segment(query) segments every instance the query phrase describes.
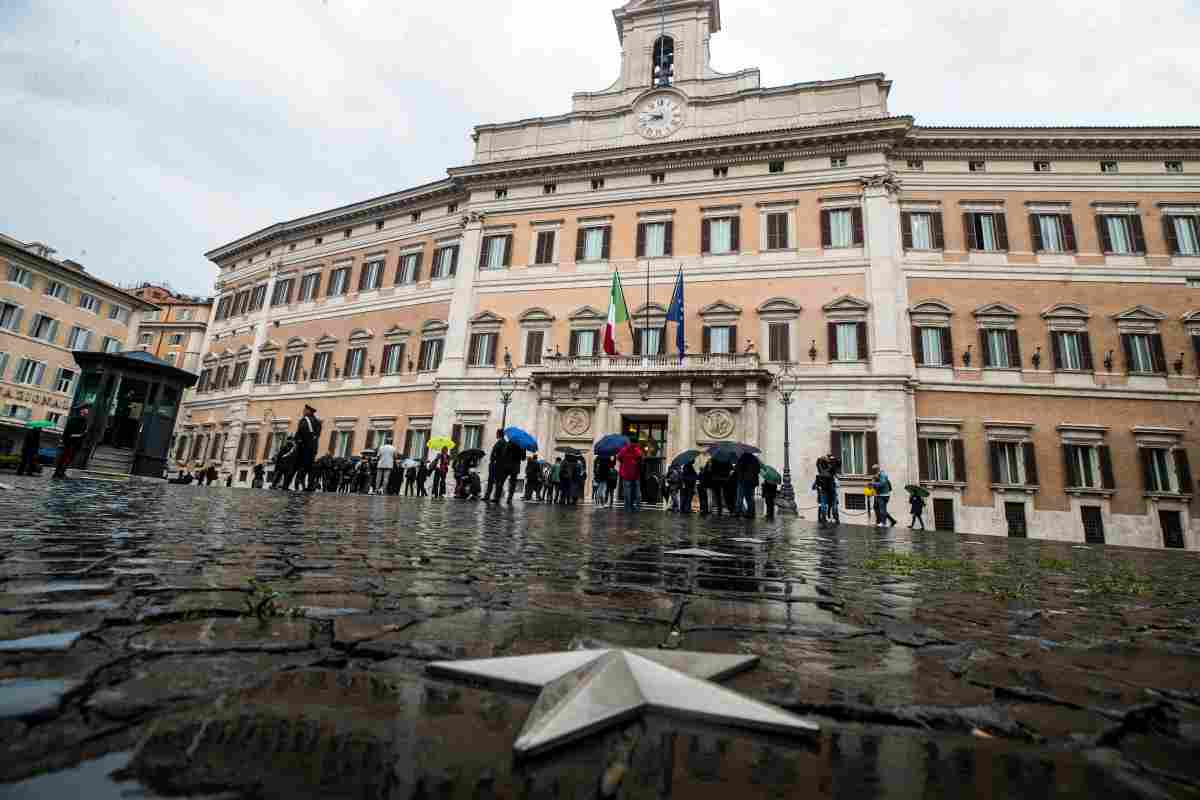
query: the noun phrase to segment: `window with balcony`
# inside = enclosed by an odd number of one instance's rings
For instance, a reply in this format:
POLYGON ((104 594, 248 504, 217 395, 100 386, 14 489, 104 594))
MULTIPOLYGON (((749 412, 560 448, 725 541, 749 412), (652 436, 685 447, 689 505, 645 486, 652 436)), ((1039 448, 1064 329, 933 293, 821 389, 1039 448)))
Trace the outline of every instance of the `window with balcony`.
POLYGON ((1043 160, 1033 162, 1033 170, 1040 173, 1049 172, 1051 171, 1051 162, 1043 160))
POLYGON ((56 281, 49 281, 44 290, 44 294, 49 297, 65 302, 67 300, 68 290, 66 286, 60 282, 56 281))
POLYGON ((665 183, 665 172, 652 172, 649 176, 652 185, 665 183))
POLYGON ((345 378, 350 379, 362 378, 365 372, 367 351, 364 347, 350 348, 346 354, 343 374, 345 378))
POLYGON ((906 162, 906 166, 909 170, 918 171, 924 171, 924 162, 920 159, 908 159, 906 162))
POLYGON ((82 292, 80 292, 78 306, 85 311, 95 314, 99 314, 101 305, 101 301, 96 296, 82 292))
POLYGON ((605 188, 605 178, 596 178, 591 180, 591 187, 593 191, 597 191, 601 190, 605 188))
POLYGON ((735 217, 707 218, 703 219, 701 225, 701 241, 702 253, 716 255, 735 253, 740 249, 740 218, 735 217))
POLYGON ((287 305, 291 302, 294 285, 294 278, 286 278, 277 280, 272 291, 271 305, 274 307, 287 305))
POLYGON ((321 272, 313 272, 303 276, 300 283, 298 301, 301 302, 310 302, 316 299, 319 293, 321 281, 321 272))
POLYGON ((328 286, 327 297, 333 297, 346 295, 349 290, 350 267, 344 267, 335 269, 331 272, 328 286))
POLYGON ((310 375, 311 381, 324 381, 328 380, 330 376, 331 352, 327 351, 322 351, 314 354, 310 375))
POLYGON ((847 166, 847 156, 832 156, 830 159, 830 168, 842 168, 847 166))
POLYGON ((991 440, 989 444, 992 484, 1020 486, 1034 486, 1038 484, 1034 444, 1030 441, 1011 441, 991 440))
POLYGON ((551 195, 556 194, 557 190, 557 184, 553 183, 548 183, 543 185, 543 195, 551 195))
POLYGON ((985 161, 973 160, 968 162, 968 167, 970 172, 982 172, 986 171, 986 165, 985 161))
POLYGON ((714 167, 712 170, 713 177, 719 179, 728 177, 728 167, 720 166, 722 167, 714 167))
POLYGON ((665 346, 666 342, 664 334, 665 330, 663 327, 641 327, 633 329, 635 355, 645 356, 660 355, 665 353, 665 346))
POLYGON ((247 378, 249 365, 249 361, 240 361, 235 364, 232 375, 231 382, 235 387, 239 387, 244 384, 247 378))
POLYGON ((383 259, 377 259, 366 262, 362 267, 359 278, 358 291, 362 292, 376 290, 382 286, 383 276, 385 263, 383 259))
POLYGON ((256 370, 254 381, 255 385, 269 385, 274 382, 275 368, 275 359, 273 358, 260 358, 256 370))
POLYGON ((737 352, 737 325, 712 325, 703 327, 702 336, 702 344, 703 352, 707 354, 732 354, 737 352))
POLYGON ((444 341, 442 337, 422 340, 420 348, 418 362, 418 370, 424 372, 437 370, 439 368, 443 353, 444 341))
POLYGON ((1115 174, 1119 172, 1118 161, 1100 161, 1100 172, 1103 174, 1115 174))
POLYGON ((90 349, 90 341, 92 337, 92 331, 80 326, 73 326, 69 333, 67 343, 67 349, 74 351, 85 351, 90 349))
POLYGON ((903 245, 906 250, 933 251, 944 249, 944 237, 942 217, 941 212, 929 211, 903 211, 901 215, 901 222, 903 245))
POLYGON ((555 245, 557 232, 554 230, 545 230, 537 232, 534 263, 540 265, 546 265, 555 263, 555 245))
POLYGON ((119 339, 112 337, 104 337, 103 342, 103 352, 109 354, 121 352, 122 344, 119 339))
POLYGON ((1161 334, 1156 333, 1122 333, 1121 338, 1128 373, 1166 374, 1167 367, 1161 334))
POLYGON ((39 313, 34 315, 29 328, 29 335, 33 338, 48 342, 53 343, 56 339, 59 326, 59 322, 55 319, 44 314, 39 313))
POLYGON ((484 237, 481 250, 479 268, 483 270, 494 270, 506 268, 510 265, 512 235, 495 235, 484 237))
POLYGON ((864 238, 862 210, 861 207, 822 209, 820 215, 822 238, 823 249, 841 249, 863 246, 864 238))
POLYGON ((402 342, 387 344, 383 348, 381 368, 382 374, 387 375, 399 374, 403 372, 406 344, 402 342))
POLYGON ((1132 212, 1119 214, 1101 214, 1097 216, 1098 231, 1104 254, 1119 255, 1137 255, 1146 253, 1146 245, 1140 216, 1132 212))
POLYGON ((285 383, 295 383, 301 380, 303 356, 298 354, 294 354, 286 356, 283 362, 282 375, 282 381, 285 383))
POLYGON ((41 386, 43 380, 46 367, 46 363, 25 357, 18 362, 16 370, 14 374, 13 381, 18 384, 34 386, 41 386))
POLYGON ((456 275, 459 251, 459 245, 442 246, 435 250, 432 275, 432 279, 445 279, 456 275))
POLYGON ((1109 446, 1086 443, 1064 443, 1062 446, 1064 459, 1065 485, 1067 489, 1100 489, 1111 490, 1115 488, 1115 479, 1109 446))
POLYGON ((1046 253, 1067 253, 1076 251, 1075 232, 1071 215, 1067 213, 1036 213, 1029 216, 1032 245, 1035 252, 1046 253))
POLYGON ((790 362, 790 322, 774 322, 768 324, 768 360, 772 362, 790 362))
POLYGON ((611 226, 600 226, 582 227, 578 230, 576 245, 576 262, 607 261, 609 257, 611 242, 611 226))
POLYGON ((498 334, 491 332, 475 333, 471 335, 468 354, 468 365, 472 367, 486 367, 495 366, 496 362, 498 334))
POLYGON ((418 252, 404 254, 400 257, 396 277, 396 284, 412 284, 418 282, 420 278, 420 270, 423 253, 418 252))
POLYGON ((524 365, 537 366, 542 364, 542 353, 544 345, 544 340, 545 332, 541 330, 531 330, 526 333, 525 352, 524 365))
POLYGON ((508 188, 497 188, 495 191, 494 196, 496 200, 500 200, 507 199, 508 193, 508 188))
POLYGON ((600 351, 600 331, 595 329, 578 329, 571 331, 569 343, 569 353, 570 357, 587 356, 598 356, 600 351))
POLYGON ((784 172, 785 168, 785 162, 782 160, 769 161, 768 170, 769 174, 779 174, 784 172))
POLYGON ((967 249, 971 251, 994 252, 1008 251, 1009 247, 1006 218, 1003 212, 967 212, 963 214, 964 230, 967 249))
POLYGON ((672 256, 673 250, 673 222, 669 221, 639 223, 637 230, 637 258, 651 258, 672 256))
POLYGON ((1192 256, 1200 256, 1200 214, 1187 215, 1173 214, 1164 214, 1163 219, 1164 235, 1171 255, 1192 256))
POLYGON ((8 282, 19 285, 26 289, 32 289, 33 281, 32 271, 11 263, 8 268, 8 282))
POLYGON ((0 302, 0 329, 12 331, 18 331, 23 313, 23 309, 19 306, 10 302, 0 302))

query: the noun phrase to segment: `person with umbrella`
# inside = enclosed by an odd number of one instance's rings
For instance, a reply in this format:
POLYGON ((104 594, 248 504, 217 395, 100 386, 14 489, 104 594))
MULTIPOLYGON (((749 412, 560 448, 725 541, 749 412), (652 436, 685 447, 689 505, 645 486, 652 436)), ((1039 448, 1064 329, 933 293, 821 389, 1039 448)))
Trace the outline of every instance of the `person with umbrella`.
POLYGON ((632 440, 616 454, 619 467, 619 475, 624 489, 625 511, 640 511, 641 503, 640 486, 643 452, 636 442, 632 440))
POLYGON ((679 509, 681 514, 688 514, 692 513, 693 500, 699 475, 694 468, 694 461, 686 461, 680 471, 680 492, 679 509))
POLYGON ((508 460, 508 444, 502 429, 497 429, 496 438, 489 455, 488 472, 488 479, 484 497, 484 503, 492 502, 494 493, 496 503, 500 503, 503 490, 503 483, 508 460))
POLYGON ((781 478, 778 472, 772 467, 763 464, 761 471, 763 480, 762 487, 762 495, 764 502, 765 516, 766 520, 774 520, 776 499, 781 478))
POLYGON ((446 491, 446 477, 449 470, 449 446, 443 446, 440 451, 433 460, 432 470, 434 475, 433 482, 433 496, 437 498, 444 498, 446 491))
POLYGON ((755 517, 755 506, 754 495, 758 485, 761 463, 753 453, 746 451, 739 456, 736 466, 737 494, 735 505, 736 512, 750 518, 755 517))
POLYGON ((701 517, 707 517, 710 512, 710 505, 709 494, 713 487, 712 480, 712 465, 710 460, 704 464, 699 472, 698 486, 699 490, 700 510, 701 517))
POLYGON ((926 527, 923 518, 923 512, 926 506, 925 496, 929 493, 922 487, 910 485, 905 487, 910 494, 910 510, 912 518, 910 525, 910 529, 916 529, 918 523, 920 523, 920 529, 925 531, 926 527))
POLYGON ((404 495, 409 497, 415 494, 418 472, 418 462, 410 458, 404 462, 405 466, 404 485, 404 495))
POLYGON ((52 477, 61 479, 66 477, 65 469, 71 465, 88 432, 90 409, 89 405, 83 405, 78 410, 77 414, 71 417, 64 428, 59 456, 56 463, 56 467, 52 477))
POLYGON ((40 470, 38 463, 38 454, 41 444, 41 429, 50 425, 50 422, 29 422, 23 439, 19 466, 16 474, 19 476, 24 475, 36 475, 40 470))
POLYGON ((897 520, 889 514, 888 507, 892 490, 892 485, 889 477, 886 472, 878 463, 872 466, 874 477, 870 485, 876 492, 875 501, 876 518, 878 526, 886 526, 889 522, 892 527, 897 526, 897 520))
POLYGON ((527 503, 536 497, 540 487, 541 469, 536 453, 530 453, 525 464, 525 484, 523 498, 527 503))

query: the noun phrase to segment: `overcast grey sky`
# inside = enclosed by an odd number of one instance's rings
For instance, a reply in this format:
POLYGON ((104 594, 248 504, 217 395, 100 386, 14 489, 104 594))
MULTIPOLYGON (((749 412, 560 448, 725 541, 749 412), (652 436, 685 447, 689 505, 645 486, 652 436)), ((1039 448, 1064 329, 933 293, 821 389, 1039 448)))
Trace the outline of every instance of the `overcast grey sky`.
MULTIPOLYGON (((0 161, 5 167, 0 203, 0 230, 19 239, 45 241, 110 281, 167 280, 183 292, 210 293, 214 272, 202 252, 276 221, 382 194, 443 176, 445 167, 469 161, 471 125, 568 111, 572 91, 603 89, 618 75, 619 48, 610 12, 615 0, 0 0, 0 161)), ((782 3, 777 0, 722 0, 723 31, 712 41, 713 66, 722 72, 758 65, 765 86, 883 71, 895 82, 889 108, 925 124, 1193 124, 1200 121, 1195 92, 1200 83, 1200 6, 1193 0, 1090 0, 985 0, 969 5, 864 0, 851 4, 782 3)))

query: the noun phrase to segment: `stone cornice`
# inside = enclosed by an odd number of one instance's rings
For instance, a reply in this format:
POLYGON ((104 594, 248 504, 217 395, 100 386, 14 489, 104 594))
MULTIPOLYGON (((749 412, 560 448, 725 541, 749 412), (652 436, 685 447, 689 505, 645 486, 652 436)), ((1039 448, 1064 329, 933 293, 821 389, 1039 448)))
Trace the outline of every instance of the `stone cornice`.
POLYGON ((1151 160, 1200 157, 1200 126, 1098 127, 936 127, 914 126, 894 154, 900 158, 1004 160, 1094 160, 1109 159, 1132 160, 1151 160))

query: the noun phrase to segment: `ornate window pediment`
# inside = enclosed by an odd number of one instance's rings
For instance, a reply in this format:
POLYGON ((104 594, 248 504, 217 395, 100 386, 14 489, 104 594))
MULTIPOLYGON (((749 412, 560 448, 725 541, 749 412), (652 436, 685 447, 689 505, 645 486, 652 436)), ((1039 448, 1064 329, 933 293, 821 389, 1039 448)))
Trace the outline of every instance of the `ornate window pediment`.
POLYGON ((631 318, 635 327, 640 325, 661 326, 665 324, 667 309, 659 303, 650 303, 644 304, 631 313, 631 318))
POLYGON ((468 322, 473 326, 484 325, 494 325, 498 326, 504 323, 504 318, 499 316, 491 311, 485 310, 470 318, 468 322))
POLYGON ((548 327, 555 321, 555 317, 545 309, 540 307, 534 307, 528 309, 520 314, 518 318, 519 323, 523 326, 534 327, 548 327))
POLYGON ((1090 319, 1091 314, 1088 311, 1085 305, 1061 303, 1048 308, 1041 313, 1041 317, 1048 320, 1055 319, 1068 319, 1085 320, 1090 319))
POLYGON ((421 331, 423 336, 431 336, 444 335, 448 329, 447 323, 441 320, 428 320, 422 326, 421 331))
POLYGON ((252 348, 248 345, 242 345, 236 352, 236 356, 240 358, 243 357, 249 357, 252 353, 252 348))
POLYGON ((1129 320, 1153 322, 1158 322, 1166 319, 1167 315, 1157 311, 1144 305, 1139 304, 1112 316, 1117 321, 1125 320, 1129 320))
POLYGON ((337 346, 338 340, 334 337, 327 334, 324 334, 318 338, 315 344, 315 347, 320 350, 328 350, 333 349, 337 346))
POLYGON ((850 295, 844 295, 822 306, 822 310, 829 319, 836 320, 847 320, 860 321, 865 319, 870 308, 870 304, 865 301, 850 295))
POLYGON ((951 307, 943 301, 935 299, 926 299, 916 303, 909 308, 910 319, 914 325, 939 326, 944 326, 949 324, 953 311, 951 307))
POLYGON ((259 351, 261 353, 270 353, 277 352, 280 348, 279 344, 273 340, 268 339, 260 346, 259 351))
POLYGON ((719 318, 736 318, 743 312, 741 307, 722 300, 718 300, 701 308, 699 312, 699 316, 706 321, 719 318))
POLYGON ((1014 319, 1020 315, 1019 311, 1013 306, 998 302, 983 305, 975 309, 974 314, 977 318, 988 317, 1002 317, 1014 319))
POLYGON ((210 352, 204 356, 203 360, 202 360, 204 364, 210 364, 215 363, 218 359, 215 354, 210 352))
POLYGON ((360 328, 352 331, 347 340, 352 344, 364 344, 368 342, 374 337, 374 333, 369 329, 360 328))
POLYGON ((602 322, 608 317, 589 305, 588 304, 577 309, 570 314, 567 318, 573 323, 581 322, 588 323, 602 322))
POLYGON ((290 351, 304 349, 308 347, 308 341, 302 337, 290 337, 286 343, 286 349, 290 351))
POLYGON ((781 297, 774 297, 764 302, 758 306, 756 310, 759 315, 764 317, 768 316, 782 318, 794 318, 800 314, 802 307, 797 303, 789 298, 781 297))
POLYGON ((392 325, 384 334, 384 338, 390 340, 405 338, 411 335, 412 331, 397 325, 392 325))
POLYGON ((1181 320, 1185 326, 1189 335, 1196 336, 1200 336, 1200 310, 1196 310, 1182 315, 1181 320))

